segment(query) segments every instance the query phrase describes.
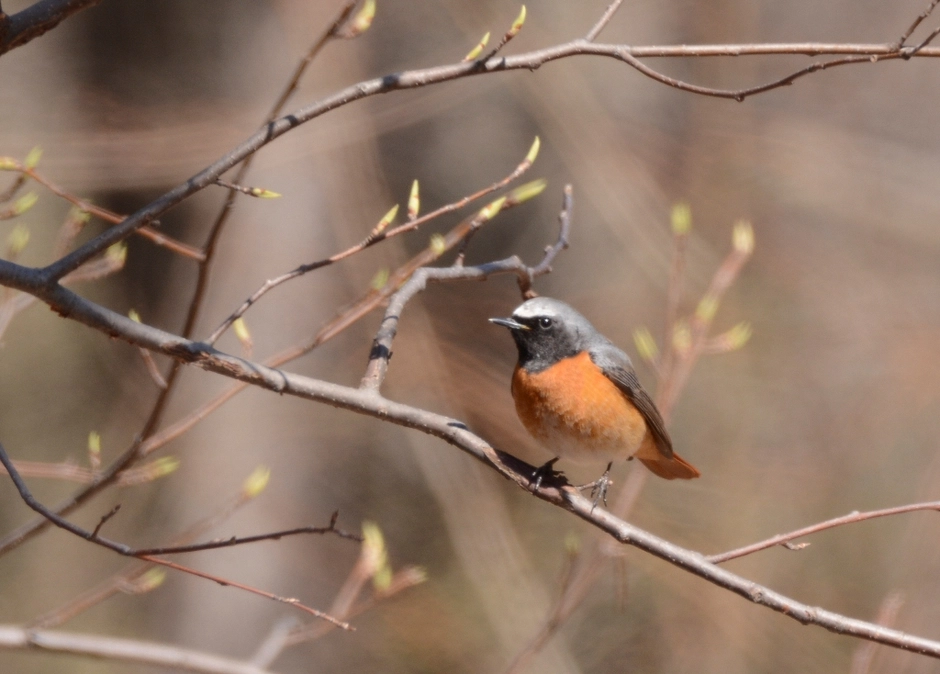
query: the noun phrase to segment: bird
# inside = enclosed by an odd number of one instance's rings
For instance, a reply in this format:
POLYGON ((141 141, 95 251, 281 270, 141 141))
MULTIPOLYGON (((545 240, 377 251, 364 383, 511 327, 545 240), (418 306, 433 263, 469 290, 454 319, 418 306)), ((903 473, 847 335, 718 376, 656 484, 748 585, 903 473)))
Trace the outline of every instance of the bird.
POLYGON ((561 458, 577 463, 607 462, 607 469, 601 478, 581 488, 591 487, 599 498, 605 498, 612 464, 616 460, 636 458, 657 476, 668 480, 697 478, 701 473, 676 453, 662 417, 653 400, 641 385, 628 355, 596 330, 590 321, 568 304, 556 299, 539 296, 525 301, 507 318, 489 318, 490 322, 509 329, 518 350, 518 361, 512 376, 511 391, 519 419, 530 434, 555 457, 534 471, 534 486, 536 491, 546 475, 552 473, 554 464, 561 458))

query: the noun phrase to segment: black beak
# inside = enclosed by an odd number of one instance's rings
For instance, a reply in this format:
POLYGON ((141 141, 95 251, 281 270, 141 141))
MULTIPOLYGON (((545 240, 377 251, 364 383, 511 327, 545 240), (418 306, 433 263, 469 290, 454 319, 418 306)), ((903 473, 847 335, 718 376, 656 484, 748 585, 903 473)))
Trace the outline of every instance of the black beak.
POLYGON ((522 324, 511 318, 489 318, 490 322, 507 328, 511 330, 522 330, 527 331, 531 329, 527 326, 522 324))

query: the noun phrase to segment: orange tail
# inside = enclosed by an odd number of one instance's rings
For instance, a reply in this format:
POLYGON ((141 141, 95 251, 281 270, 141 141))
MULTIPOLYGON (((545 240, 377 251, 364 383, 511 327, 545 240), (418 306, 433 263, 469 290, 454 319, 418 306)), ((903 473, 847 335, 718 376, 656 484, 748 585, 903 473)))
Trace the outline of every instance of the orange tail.
POLYGON ((656 458, 645 458, 637 457, 646 467, 659 477, 669 480, 676 479, 691 479, 700 477, 700 472, 694 467, 683 459, 677 454, 673 453, 669 458, 657 453, 656 458))

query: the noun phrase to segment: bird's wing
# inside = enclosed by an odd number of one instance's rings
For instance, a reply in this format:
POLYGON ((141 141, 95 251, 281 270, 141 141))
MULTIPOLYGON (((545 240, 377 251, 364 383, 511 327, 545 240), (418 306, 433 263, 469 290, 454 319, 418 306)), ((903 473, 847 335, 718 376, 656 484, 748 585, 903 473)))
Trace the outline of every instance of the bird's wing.
POLYGON ((654 402, 639 381, 628 355, 612 344, 590 350, 592 360, 603 372, 627 397, 642 415, 660 453, 667 459, 673 456, 672 442, 666 430, 664 421, 654 402))

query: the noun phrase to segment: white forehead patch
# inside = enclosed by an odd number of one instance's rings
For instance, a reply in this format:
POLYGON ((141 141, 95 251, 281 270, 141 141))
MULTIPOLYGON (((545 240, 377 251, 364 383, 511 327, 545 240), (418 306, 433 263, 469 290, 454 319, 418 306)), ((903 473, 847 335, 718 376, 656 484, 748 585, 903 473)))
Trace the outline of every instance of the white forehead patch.
POLYGON ((525 302, 514 310, 513 316, 522 319, 533 318, 537 316, 556 316, 560 313, 557 306, 558 303, 548 298, 535 298, 525 302))

